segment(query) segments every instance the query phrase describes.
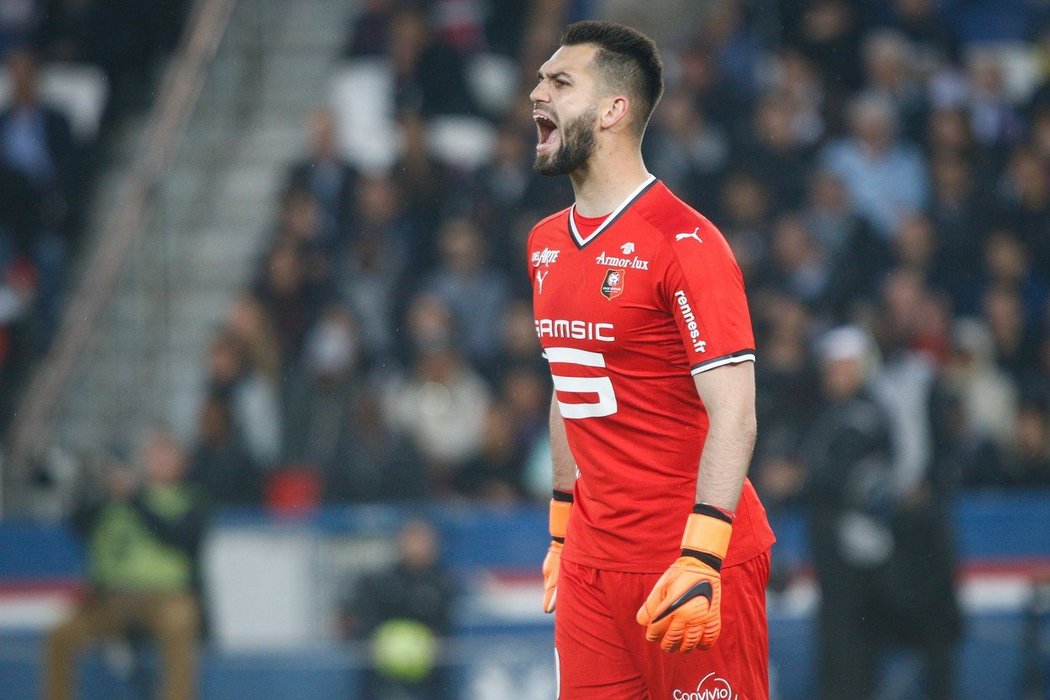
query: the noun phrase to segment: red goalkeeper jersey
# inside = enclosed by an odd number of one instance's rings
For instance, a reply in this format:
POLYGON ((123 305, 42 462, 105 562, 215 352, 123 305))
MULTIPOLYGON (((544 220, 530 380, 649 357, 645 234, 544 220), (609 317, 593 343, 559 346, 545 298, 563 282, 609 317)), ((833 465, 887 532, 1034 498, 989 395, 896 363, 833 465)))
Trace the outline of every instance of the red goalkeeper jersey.
MULTIPOLYGON (((694 504, 697 472, 709 422, 692 375, 727 364, 754 361, 754 342, 741 272, 723 236, 708 220, 673 195, 663 184, 651 177, 593 231, 583 227, 572 207, 542 220, 529 235, 528 248, 536 330, 550 369, 569 444, 578 469, 575 501, 562 558, 595 568, 642 573, 660 573, 679 555, 682 530, 694 504)), ((725 565, 743 562, 763 552, 775 539, 751 482, 744 482, 725 565)))

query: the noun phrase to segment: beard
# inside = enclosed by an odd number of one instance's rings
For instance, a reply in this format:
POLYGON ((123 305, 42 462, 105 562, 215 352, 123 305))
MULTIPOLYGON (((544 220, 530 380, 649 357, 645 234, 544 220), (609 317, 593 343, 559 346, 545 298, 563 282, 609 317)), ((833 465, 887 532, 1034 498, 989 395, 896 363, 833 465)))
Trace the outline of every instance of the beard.
POLYGON ((560 145, 553 154, 537 154, 534 164, 534 169, 537 173, 548 176, 566 175, 582 167, 592 155, 597 145, 594 123, 596 108, 592 107, 586 112, 559 129, 560 145))

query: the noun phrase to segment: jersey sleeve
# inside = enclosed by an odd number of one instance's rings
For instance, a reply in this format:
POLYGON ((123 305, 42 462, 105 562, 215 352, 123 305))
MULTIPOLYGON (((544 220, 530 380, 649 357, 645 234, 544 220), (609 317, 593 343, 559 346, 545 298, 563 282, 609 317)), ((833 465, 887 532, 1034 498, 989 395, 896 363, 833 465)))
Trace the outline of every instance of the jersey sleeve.
POLYGON ((701 226, 690 236, 679 235, 668 243, 671 249, 663 282, 663 300, 675 319, 689 362, 692 375, 721 366, 755 360, 755 344, 742 274, 729 246, 719 231, 709 223, 701 226))

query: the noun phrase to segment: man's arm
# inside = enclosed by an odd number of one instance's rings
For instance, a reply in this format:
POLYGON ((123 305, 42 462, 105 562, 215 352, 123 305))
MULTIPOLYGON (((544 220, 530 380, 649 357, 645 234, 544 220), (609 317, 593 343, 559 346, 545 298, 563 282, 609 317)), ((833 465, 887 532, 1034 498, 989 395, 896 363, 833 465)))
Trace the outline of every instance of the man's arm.
POLYGON ((549 422, 549 428, 551 444, 552 472, 552 481, 554 490, 572 493, 576 477, 576 465, 568 444, 564 421, 559 409, 556 393, 552 395, 549 422))
POLYGON ((695 502, 713 505, 731 512, 735 511, 749 466, 756 437, 754 362, 742 362, 722 366, 693 376, 697 391, 706 408, 710 422, 699 468, 695 502))
POLYGON ((637 621, 646 627, 647 640, 658 641, 665 651, 688 653, 695 648, 709 649, 720 636, 721 568, 727 553, 732 531, 733 516, 748 468, 756 435, 754 369, 751 361, 717 367, 694 377, 698 393, 709 414, 709 428, 699 468, 695 505, 687 520, 682 541, 682 556, 674 562, 656 584, 637 614, 637 621))
POLYGON ((549 613, 553 612, 556 604, 558 579, 560 570, 560 556, 565 541, 573 499, 573 492, 576 475, 576 465, 568 444, 564 423, 555 394, 552 398, 549 425, 551 445, 553 495, 550 503, 549 522, 551 542, 542 566, 544 586, 543 611, 549 613))

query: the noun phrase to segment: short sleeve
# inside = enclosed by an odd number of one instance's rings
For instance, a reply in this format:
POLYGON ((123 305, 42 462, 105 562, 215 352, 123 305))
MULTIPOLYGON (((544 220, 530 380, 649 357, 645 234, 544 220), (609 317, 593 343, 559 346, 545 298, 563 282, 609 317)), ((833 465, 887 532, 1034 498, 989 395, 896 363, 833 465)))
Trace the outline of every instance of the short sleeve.
POLYGON ((715 226, 705 222, 690 235, 678 234, 669 244, 671 252, 665 272, 663 288, 667 306, 675 319, 689 362, 691 373, 695 374, 721 366, 755 360, 754 339, 742 274, 729 246, 715 226))

